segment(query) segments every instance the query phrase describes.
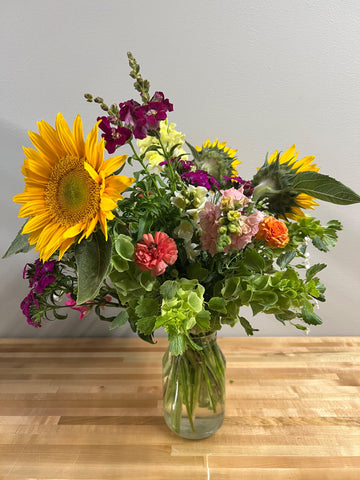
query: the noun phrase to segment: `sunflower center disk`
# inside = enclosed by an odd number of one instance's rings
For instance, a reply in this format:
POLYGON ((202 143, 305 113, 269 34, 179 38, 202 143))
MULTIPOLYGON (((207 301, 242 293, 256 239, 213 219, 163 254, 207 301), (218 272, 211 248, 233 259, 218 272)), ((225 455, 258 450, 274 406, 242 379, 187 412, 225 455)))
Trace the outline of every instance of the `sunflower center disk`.
POLYGON ((84 168, 82 159, 71 157, 65 157, 59 163, 55 165, 51 173, 46 191, 45 198, 53 219, 62 225, 69 227, 79 223, 87 222, 95 217, 99 210, 100 206, 100 186, 95 182, 84 168))

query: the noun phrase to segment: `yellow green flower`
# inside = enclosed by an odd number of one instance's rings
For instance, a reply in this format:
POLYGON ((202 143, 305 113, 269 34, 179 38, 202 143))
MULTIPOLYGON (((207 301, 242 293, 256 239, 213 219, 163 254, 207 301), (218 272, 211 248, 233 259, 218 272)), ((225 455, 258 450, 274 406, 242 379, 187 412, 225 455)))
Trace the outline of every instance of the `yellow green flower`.
MULTIPOLYGON (((173 156, 177 157, 181 156, 182 160, 187 160, 186 152, 181 148, 184 143, 185 135, 175 129, 176 125, 175 123, 168 123, 168 119, 160 122, 160 139, 162 144, 167 151, 169 151, 176 145, 178 145, 173 152, 173 156)), ((161 171, 163 167, 158 165, 164 161, 164 156, 157 151, 150 151, 145 154, 145 158, 149 163, 149 170, 161 171)), ((148 148, 152 146, 160 146, 159 140, 154 136, 148 136, 142 140, 138 140, 137 144, 141 155, 145 153, 148 148)))
POLYGON ((107 221, 114 218, 113 209, 117 206, 116 202, 124 197, 120 194, 135 181, 135 179, 120 175, 111 175, 127 160, 125 155, 110 158, 104 161, 104 140, 98 141, 98 128, 96 124, 84 141, 81 116, 76 116, 72 132, 60 112, 56 117, 55 128, 44 121, 37 122, 39 133, 29 132, 30 138, 35 148, 23 148, 26 156, 22 170, 25 180, 24 192, 14 196, 13 200, 22 205, 19 212, 19 217, 30 217, 23 229, 22 234, 29 234, 29 243, 36 246, 42 260, 46 261, 59 249, 59 260, 78 237, 78 243, 84 238, 88 238, 98 225, 107 239, 107 221))

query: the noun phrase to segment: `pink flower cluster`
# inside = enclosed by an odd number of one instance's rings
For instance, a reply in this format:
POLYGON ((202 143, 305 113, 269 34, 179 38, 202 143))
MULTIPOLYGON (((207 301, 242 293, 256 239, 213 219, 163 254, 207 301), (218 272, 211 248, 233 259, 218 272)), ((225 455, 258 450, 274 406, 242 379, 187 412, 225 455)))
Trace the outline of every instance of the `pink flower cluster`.
MULTIPOLYGON (((206 202, 204 209, 199 214, 200 222, 200 226, 203 232, 200 238, 202 246, 202 250, 208 251, 213 257, 217 252, 218 230, 221 225, 220 221, 223 211, 235 210, 243 208, 246 206, 249 200, 243 193, 243 188, 237 189, 232 188, 222 192, 221 207, 210 202, 206 202)), ((239 215, 238 222, 240 229, 240 233, 234 233, 230 234, 231 243, 224 248, 225 254, 231 250, 240 250, 244 248, 258 232, 259 226, 265 215, 260 212, 255 212, 249 216, 239 215)))
POLYGON ((175 241, 163 232, 155 232, 155 237, 151 234, 144 234, 141 241, 135 246, 135 255, 134 259, 138 268, 144 271, 151 271, 151 276, 157 276, 163 274, 168 265, 174 264, 177 258, 178 253, 175 241))
POLYGON ((227 253, 230 249, 239 250, 243 249, 251 240, 257 233, 259 228, 259 225, 262 221, 265 215, 261 212, 256 212, 248 216, 241 216, 240 223, 242 231, 241 235, 233 234, 230 235, 231 240, 231 244, 225 247, 224 251, 227 253))
POLYGON ((216 245, 218 237, 218 229, 220 225, 219 221, 221 217, 221 210, 219 205, 214 205, 211 201, 206 202, 203 210, 199 212, 200 226, 203 231, 203 233, 200 238, 202 245, 202 250, 209 251, 213 257, 217 252, 216 245))

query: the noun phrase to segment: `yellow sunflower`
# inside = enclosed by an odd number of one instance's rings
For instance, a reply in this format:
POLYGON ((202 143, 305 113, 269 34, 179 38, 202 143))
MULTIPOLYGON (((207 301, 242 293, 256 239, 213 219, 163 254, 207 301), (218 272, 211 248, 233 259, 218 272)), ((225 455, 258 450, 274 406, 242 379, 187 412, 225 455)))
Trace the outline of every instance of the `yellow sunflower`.
POLYGON ((226 147, 226 142, 219 143, 218 138, 212 143, 209 138, 201 147, 195 146, 199 156, 200 167, 208 172, 212 175, 219 181, 225 176, 238 176, 237 167, 241 162, 235 158, 237 150, 226 147))
MULTIPOLYGON (((296 150, 295 143, 290 148, 280 155, 276 150, 268 159, 268 163, 270 164, 278 158, 281 165, 285 164, 289 166, 298 173, 306 171, 312 171, 317 172, 321 169, 317 165, 312 163, 316 157, 312 156, 307 156, 297 161, 298 153, 296 150)), ((291 206, 291 212, 286 212, 286 217, 295 220, 306 215, 304 213, 301 209, 314 209, 314 207, 319 205, 312 196, 302 193, 300 193, 295 197, 293 206, 291 206)))
POLYGON ((116 202, 124 197, 120 194, 135 181, 135 179, 120 175, 111 175, 126 161, 126 155, 110 158, 104 161, 104 140, 98 141, 98 128, 97 123, 84 141, 81 116, 76 116, 72 132, 61 113, 56 116, 55 129, 43 120, 38 123, 39 134, 29 131, 29 136, 35 148, 23 148, 26 156, 22 170, 25 180, 25 190, 12 199, 17 203, 22 204, 18 217, 30 217, 23 229, 22 234, 29 234, 29 244, 35 244, 41 260, 46 261, 59 249, 59 260, 79 235, 78 242, 89 237, 99 223, 102 231, 107 241, 107 221, 114 218, 112 211, 116 206, 116 202))

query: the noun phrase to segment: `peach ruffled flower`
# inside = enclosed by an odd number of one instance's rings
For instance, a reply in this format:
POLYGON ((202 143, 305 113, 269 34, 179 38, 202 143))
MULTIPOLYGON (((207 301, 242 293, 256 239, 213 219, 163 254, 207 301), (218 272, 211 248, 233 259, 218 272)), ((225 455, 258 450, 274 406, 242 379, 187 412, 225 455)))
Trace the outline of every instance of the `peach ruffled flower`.
POLYGON ((163 274, 168 265, 174 264, 177 258, 178 253, 175 241, 163 232, 155 232, 155 237, 151 234, 144 234, 141 241, 135 246, 135 255, 134 259, 138 268, 144 271, 151 271, 151 276, 157 276, 163 274))
POLYGON ((264 241, 266 245, 272 248, 284 248, 289 241, 288 231, 287 227, 285 223, 271 216, 267 216, 259 226, 259 230, 256 236, 256 238, 264 241))

